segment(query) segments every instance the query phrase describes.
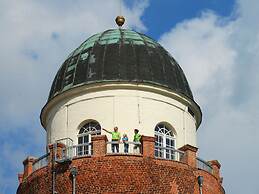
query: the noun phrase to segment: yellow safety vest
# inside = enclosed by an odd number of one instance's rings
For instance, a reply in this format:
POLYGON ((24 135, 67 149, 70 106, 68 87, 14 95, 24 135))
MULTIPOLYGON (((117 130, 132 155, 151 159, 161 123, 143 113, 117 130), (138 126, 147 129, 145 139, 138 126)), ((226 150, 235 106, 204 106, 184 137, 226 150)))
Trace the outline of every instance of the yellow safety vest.
POLYGON ((135 142, 139 142, 141 138, 141 135, 137 133, 137 134, 134 135, 134 137, 133 141, 135 142))
POLYGON ((120 138, 120 133, 118 132, 112 132, 112 140, 119 140, 120 138))

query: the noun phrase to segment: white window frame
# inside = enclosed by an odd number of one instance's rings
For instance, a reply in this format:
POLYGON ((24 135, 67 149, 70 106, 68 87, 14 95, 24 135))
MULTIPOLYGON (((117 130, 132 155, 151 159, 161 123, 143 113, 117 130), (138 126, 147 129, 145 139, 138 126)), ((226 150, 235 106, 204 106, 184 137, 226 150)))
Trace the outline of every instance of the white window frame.
MULTIPOLYGON (((160 147, 156 146, 157 142, 155 138, 155 156, 159 158, 169 159, 174 160, 176 159, 175 152, 174 150, 176 149, 176 138, 172 128, 170 127, 165 123, 160 123, 156 125, 155 130, 155 137, 157 136, 159 137, 157 138, 162 137, 162 144, 160 147), (167 138, 169 141, 173 141, 174 146, 168 146, 167 143, 167 138), (165 149, 167 148, 173 148, 171 149, 165 149), (159 127, 162 125, 164 127, 159 127)), ((161 143, 160 141, 159 144, 161 143)))
POLYGON ((90 121, 86 123, 80 128, 79 133, 77 136, 78 138, 77 155, 90 155, 91 151, 92 153, 91 142, 91 136, 98 135, 102 134, 101 133, 101 125, 96 121, 90 121), (84 142, 84 140, 87 135, 88 137, 88 142, 84 142), (79 143, 79 138, 82 138, 82 143, 79 143), (93 127, 92 125, 91 127, 91 123, 94 123, 93 127), (99 126, 99 130, 95 127, 99 126), (90 126, 86 127, 86 125, 89 125, 90 123, 90 126), (83 129, 84 129, 82 133, 81 130, 83 129))

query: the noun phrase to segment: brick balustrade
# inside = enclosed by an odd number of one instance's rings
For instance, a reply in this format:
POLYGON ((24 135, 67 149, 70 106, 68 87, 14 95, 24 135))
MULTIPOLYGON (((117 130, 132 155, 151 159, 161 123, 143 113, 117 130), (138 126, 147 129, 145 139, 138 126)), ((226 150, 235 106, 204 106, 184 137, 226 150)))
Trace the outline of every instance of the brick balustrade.
POLYGON ((107 148, 107 142, 108 140, 106 135, 96 135, 91 138, 93 149, 93 157, 105 156, 104 155, 106 154, 107 148))
MULTIPOLYGON (((107 139, 106 135, 97 135, 92 137, 91 142, 92 140, 92 146, 93 150, 92 157, 96 157, 105 156, 107 151, 107 143, 108 139, 107 139)), ((141 148, 142 156, 145 157, 154 158, 155 142, 155 138, 153 137, 147 136, 143 136, 142 135, 141 140, 142 150, 141 148)), ((196 152, 199 149, 190 145, 186 145, 178 149, 185 153, 181 161, 187 164, 192 167, 196 168, 196 152)), ((52 144, 48 145, 48 149, 50 153, 49 158, 49 165, 51 165, 53 160, 54 160, 54 157, 59 158, 60 158, 62 154, 62 150, 65 146, 64 144, 60 143, 55 143, 57 144, 52 144)), ((28 176, 33 172, 33 164, 35 160, 35 158, 33 157, 29 157, 24 160, 23 165, 24 163, 24 170, 23 174, 18 174, 19 181, 21 181, 28 176)), ((219 178, 219 172, 220 164, 215 161, 211 161, 211 164, 213 168, 214 175, 219 178)))
POLYGON ((196 168, 196 154, 198 150, 199 149, 195 147, 188 144, 186 145, 182 146, 184 147, 179 148, 179 150, 184 152, 184 155, 182 159, 180 160, 183 162, 187 164, 192 167, 196 168))
MULTIPOLYGON (((28 177, 33 171, 33 164, 36 159, 35 157, 29 156, 23 161, 24 169, 23 176, 23 180, 24 179, 28 177)), ((21 177, 21 174, 20 175, 21 177)), ((19 175, 18 176, 19 178, 19 175)))
POLYGON ((222 178, 220 176, 220 170, 221 164, 216 160, 212 160, 207 162, 212 166, 213 172, 212 172, 215 177, 217 178, 220 183, 222 182, 222 178))
MULTIPOLYGON (((97 193, 102 191, 117 192, 126 191, 135 193, 139 192, 150 193, 158 192, 167 193, 174 193, 182 191, 189 193, 198 194, 197 183, 196 183, 198 174, 204 176, 206 180, 204 187, 204 194, 208 194, 212 193, 218 194, 222 194, 224 190, 222 189, 220 179, 220 165, 218 161, 214 160, 209 162, 214 170, 212 175, 196 168, 196 155, 198 148, 188 145, 183 146, 179 150, 183 151, 184 155, 179 162, 164 160, 158 160, 154 157, 155 143, 154 137, 142 136, 141 140, 142 148, 142 157, 134 155, 106 155, 108 138, 104 135, 92 136, 92 157, 82 157, 73 159, 71 163, 66 167, 62 164, 55 165, 57 172, 61 172, 61 174, 58 173, 56 179, 57 189, 61 194, 71 190, 69 167, 74 166, 78 168, 78 175, 77 179, 78 189, 78 193, 83 193, 90 190, 97 193), (93 183, 99 184, 94 187, 93 183), (151 158, 146 161, 145 158, 151 158), (61 184, 64 180, 66 183, 61 184), (137 180, 135 182, 131 180, 137 180), (62 168, 62 170, 57 169, 62 168)), ((36 194, 44 193, 47 189, 51 188, 51 171, 54 157, 60 158, 64 144, 59 143, 57 144, 48 146, 50 153, 49 164, 46 168, 38 169, 33 174, 33 164, 36 158, 28 157, 24 162, 24 173, 18 175, 20 185, 17 192, 19 194, 31 193, 36 194)))
POLYGON ((51 161, 54 160, 56 156, 57 159, 60 159, 62 155, 62 150, 65 146, 65 145, 61 143, 58 143, 54 144, 49 144, 48 147, 50 155, 49 156, 49 163, 53 162, 51 161))
POLYGON ((155 142, 155 138, 153 137, 147 136, 143 136, 141 137, 142 151, 143 157, 149 157, 154 158, 155 142))

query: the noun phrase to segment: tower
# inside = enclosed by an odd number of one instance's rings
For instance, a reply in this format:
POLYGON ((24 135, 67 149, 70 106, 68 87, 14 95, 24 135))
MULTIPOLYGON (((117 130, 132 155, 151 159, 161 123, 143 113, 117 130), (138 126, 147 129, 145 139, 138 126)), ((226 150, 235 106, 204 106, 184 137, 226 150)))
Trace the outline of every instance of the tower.
MULTIPOLYGON (((28 157, 24 162, 24 172, 19 175, 20 184, 17 191, 18 194, 31 193, 168 193, 193 193, 222 194, 224 190, 221 185, 222 180, 219 173, 220 166, 219 162, 215 160, 207 162, 197 157, 196 132, 201 122, 202 114, 199 105, 195 102, 187 80, 181 68, 174 58, 158 43, 146 35, 127 29, 118 28, 109 30, 93 35, 84 42, 69 55, 58 71, 52 84, 48 100, 41 113, 41 122, 47 133, 47 153, 39 158, 28 157), (120 134, 127 134, 129 140, 125 142, 112 141, 109 133, 114 127, 118 127, 120 134), (138 129, 141 136, 140 142, 132 141, 134 137, 134 129, 138 129), (113 145, 118 145, 119 150, 114 149, 113 145), (128 151, 124 150, 128 145, 128 151)), ((117 23, 121 26, 123 18, 116 18, 117 23)))

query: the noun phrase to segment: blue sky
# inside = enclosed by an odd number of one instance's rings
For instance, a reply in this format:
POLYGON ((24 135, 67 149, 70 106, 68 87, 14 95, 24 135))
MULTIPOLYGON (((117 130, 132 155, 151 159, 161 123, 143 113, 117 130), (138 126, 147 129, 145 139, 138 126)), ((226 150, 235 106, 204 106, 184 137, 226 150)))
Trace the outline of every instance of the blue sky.
MULTIPOLYGON (((226 1, 226 0, 194 0, 185 1, 181 0, 163 0, 161 1, 151 0, 149 6, 145 10, 145 12, 141 18, 143 22, 148 29, 148 35, 156 39, 158 39, 163 33, 168 31, 178 23, 182 22, 181 21, 197 17, 205 10, 211 10, 222 16, 229 16, 232 12, 234 8, 235 1, 231 0, 226 1)), ((129 5, 127 6, 132 6, 133 1, 129 0, 125 2, 129 5)))
MULTIPOLYGON (((140 31, 152 37, 161 43, 175 58, 183 68, 192 90, 196 101, 202 107, 203 121, 198 133, 199 154, 204 160, 218 159, 222 165, 222 175, 224 179, 224 186, 227 194, 259 194, 259 187, 256 180, 259 173, 258 165, 259 157, 258 151, 259 143, 259 134, 257 125, 259 116, 258 102, 259 96, 259 65, 259 25, 257 20, 258 16, 259 4, 258 0, 164 0, 125 0, 122 5, 122 12, 126 19, 126 27, 140 31)), ((0 50, 1 66, 0 77, 0 100, 1 106, 0 113, 1 147, 2 153, 0 157, 0 194, 14 194, 18 185, 17 174, 23 170, 22 161, 27 155, 40 156, 45 153, 45 133, 40 124, 39 117, 40 111, 46 102, 51 83, 59 67, 70 52, 91 35, 109 28, 115 28, 114 19, 119 12, 119 0, 98 0, 94 1, 86 0, 47 0, 43 1, 27 0, 0 0, 0 50)))

